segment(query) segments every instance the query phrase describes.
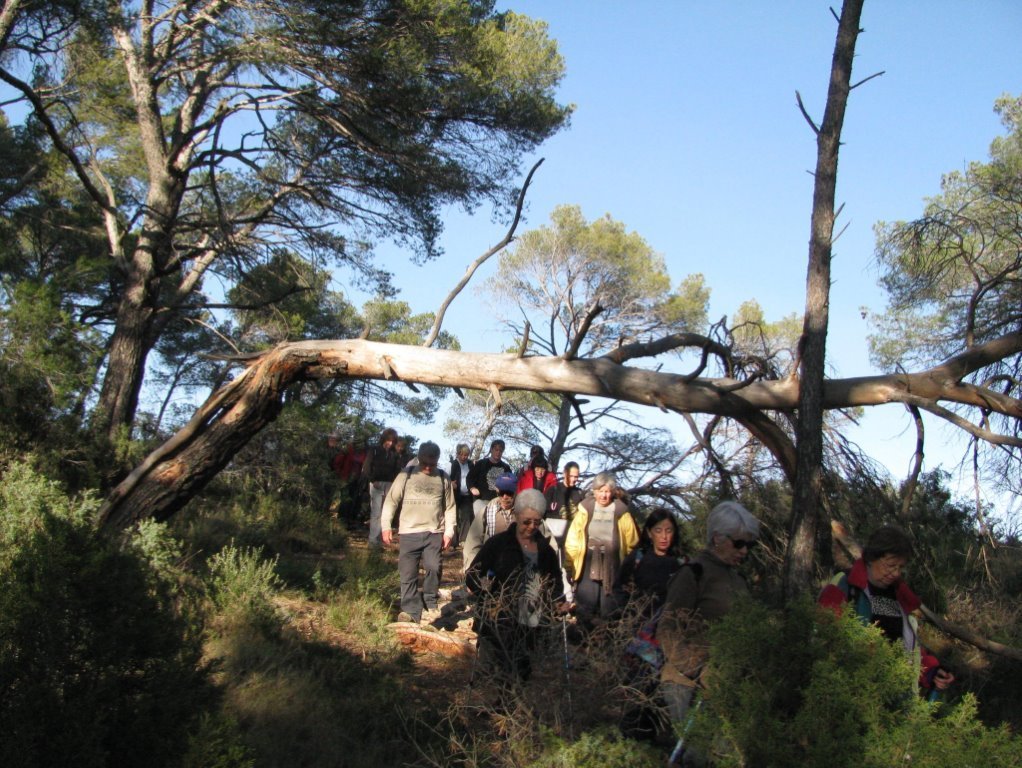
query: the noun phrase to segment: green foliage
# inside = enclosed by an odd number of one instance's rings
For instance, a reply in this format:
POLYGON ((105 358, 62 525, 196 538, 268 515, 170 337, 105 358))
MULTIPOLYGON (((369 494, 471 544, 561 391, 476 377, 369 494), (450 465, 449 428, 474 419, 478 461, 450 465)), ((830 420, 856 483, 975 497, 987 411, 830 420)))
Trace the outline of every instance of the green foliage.
POLYGON ((88 498, 73 500, 21 463, 8 468, 0 488, 0 636, 0 719, 4 724, 0 739, 0 764, 43 767, 67 764, 70 755, 77 766, 173 766, 182 753, 190 725, 208 702, 209 694, 198 665, 200 646, 177 610, 169 587, 131 547, 125 550, 98 536, 91 522, 97 504, 88 498))
POLYGON ((228 715, 220 713, 204 713, 199 721, 197 730, 189 736, 188 748, 181 761, 181 768, 254 768, 256 761, 252 750, 243 742, 241 730, 236 720, 228 715))
POLYGON ((394 649, 393 635, 387 628, 391 618, 394 596, 398 593, 399 581, 397 572, 392 563, 371 552, 352 551, 347 554, 337 578, 339 585, 330 595, 326 618, 329 624, 349 634, 373 653, 379 653, 379 649, 386 651, 394 649))
POLYGON ((915 363, 930 364, 957 353, 963 349, 1017 329, 1017 311, 1022 295, 1022 228, 1019 224, 1022 207, 1022 186, 1018 181, 1022 158, 1022 99, 1003 97, 995 105, 1009 133, 992 142, 989 163, 971 162, 965 171, 950 172, 942 178, 940 194, 928 200, 921 216, 914 221, 877 224, 877 257, 882 270, 881 285, 889 295, 888 312, 872 318, 878 328, 871 340, 871 353, 876 363, 889 371, 915 363))
POLYGON ((283 584, 276 573, 277 558, 266 561, 255 548, 240 548, 230 544, 214 555, 209 562, 209 592, 211 600, 223 625, 230 626, 243 625, 270 630, 280 624, 273 599, 283 584))
POLYGON ((71 318, 69 312, 60 306, 61 298, 52 287, 32 281, 12 283, 5 279, 0 287, 3 298, 0 308, 0 376, 5 384, 0 391, 0 447, 17 452, 50 450, 54 442, 63 445, 72 442, 78 425, 77 408, 82 391, 90 385, 96 350, 90 347, 90 334, 71 318))
POLYGON ((662 752, 647 744, 622 738, 617 731, 607 728, 582 733, 572 741, 548 734, 543 755, 530 764, 530 768, 575 768, 580 765, 589 768, 629 768, 646 765, 660 765, 664 760, 662 752))
POLYGON ((520 237, 512 251, 501 254, 498 274, 483 287, 497 299, 496 305, 513 325, 520 314, 528 317, 535 332, 532 343, 547 354, 560 354, 577 339, 594 301, 604 308, 588 328, 580 354, 588 357, 615 345, 637 340, 653 330, 689 329, 687 322, 704 322, 709 293, 699 276, 689 276, 673 294, 663 257, 653 251, 642 237, 608 215, 588 222, 579 207, 563 205, 552 211, 550 225, 526 232, 520 237))
POLYGON ((923 766, 974 765, 1009 766, 1022 759, 1022 742, 1002 728, 987 728, 977 720, 974 700, 967 696, 955 707, 928 704, 913 693, 914 673, 902 649, 887 641, 875 627, 864 627, 850 613, 838 618, 804 600, 779 612, 745 601, 713 628, 709 692, 695 718, 689 741, 704 754, 714 754, 717 765, 728 766, 874 766, 878 768, 906 763, 923 766))

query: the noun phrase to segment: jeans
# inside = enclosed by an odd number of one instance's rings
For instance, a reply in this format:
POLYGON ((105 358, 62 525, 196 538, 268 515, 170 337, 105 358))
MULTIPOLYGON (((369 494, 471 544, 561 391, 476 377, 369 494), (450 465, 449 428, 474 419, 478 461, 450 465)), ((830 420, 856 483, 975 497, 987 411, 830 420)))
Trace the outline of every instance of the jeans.
POLYGON ((368 540, 369 548, 382 548, 382 526, 381 522, 383 502, 391 486, 391 482, 373 481, 370 485, 370 516, 368 540))
POLYGON ((463 572, 467 572, 482 546, 483 542, 485 517, 484 512, 488 501, 476 498, 473 502, 473 519, 466 533, 462 536, 463 572))
POLYGON ((427 609, 434 610, 438 607, 438 591, 441 574, 441 552, 443 541, 443 533, 420 532, 400 534, 398 567, 400 580, 400 609, 417 620, 421 617, 424 602, 427 609), (418 579, 420 564, 424 572, 422 598, 418 592, 418 579))

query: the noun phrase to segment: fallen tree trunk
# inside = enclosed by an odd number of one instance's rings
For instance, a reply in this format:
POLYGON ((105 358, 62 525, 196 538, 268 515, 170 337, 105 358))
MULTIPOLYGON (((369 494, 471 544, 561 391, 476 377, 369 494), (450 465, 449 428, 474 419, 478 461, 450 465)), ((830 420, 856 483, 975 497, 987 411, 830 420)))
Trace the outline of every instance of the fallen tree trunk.
MULTIPOLYGON (((739 381, 727 378, 694 378, 624 365, 609 357, 567 360, 560 357, 519 357, 514 354, 472 353, 356 340, 310 341, 283 344, 245 362, 247 368, 233 381, 213 394, 183 429, 154 451, 112 491, 102 509, 102 522, 116 529, 145 518, 167 519, 210 481, 255 434, 279 415, 285 390, 295 382, 332 378, 378 379, 482 390, 514 389, 600 396, 680 412, 716 414, 736 419, 767 445, 791 477, 794 470, 794 449, 784 430, 770 419, 769 412, 795 410, 798 400, 798 379, 739 381)), ((961 383, 960 378, 998 358, 1022 351, 1022 334, 1010 334, 921 373, 825 381, 823 397, 825 409, 913 401, 934 411, 938 399, 978 406, 1022 419, 1022 402, 961 383)), ((1018 437, 990 434, 983 439, 1022 445, 1018 437)), ((641 348, 632 347, 626 359, 641 357, 641 348)))

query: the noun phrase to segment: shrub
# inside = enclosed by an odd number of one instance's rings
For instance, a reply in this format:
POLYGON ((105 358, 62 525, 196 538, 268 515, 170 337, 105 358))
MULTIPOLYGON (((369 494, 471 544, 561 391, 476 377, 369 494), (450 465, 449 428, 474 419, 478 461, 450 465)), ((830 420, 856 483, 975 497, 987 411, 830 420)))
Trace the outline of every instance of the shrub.
POLYGON ((567 741, 558 737, 549 737, 544 754, 531 764, 531 768, 574 768, 579 765, 588 768, 621 768, 646 765, 653 766, 662 764, 664 760, 662 752, 650 745, 623 738, 614 730, 606 728, 583 733, 575 741, 567 741))
POLYGON ((864 627, 852 616, 835 617, 805 600, 778 612, 746 601, 712 629, 713 654, 709 671, 710 686, 703 705, 694 716, 689 741, 697 750, 714 753, 718 765, 791 766, 884 766, 910 763, 914 766, 1017 765, 1022 758, 1022 743, 1003 728, 986 728, 977 720, 975 700, 967 696, 955 707, 927 703, 912 692, 914 672, 902 649, 884 639, 878 628, 864 627))
POLYGON ((198 669, 199 647, 176 608, 168 585, 158 578, 133 548, 123 549, 98 534, 91 522, 96 505, 90 498, 73 500, 21 463, 11 466, 0 487, 0 629, 0 764, 26 766, 66 765, 72 760, 76 766, 154 766, 175 764, 183 751, 188 728, 209 697, 204 678, 198 669))
POLYGON ((237 548, 232 544, 225 547, 210 559, 209 593, 221 625, 247 625, 255 628, 272 629, 280 623, 272 600, 282 585, 275 571, 277 559, 271 561, 263 559, 255 548, 237 548))

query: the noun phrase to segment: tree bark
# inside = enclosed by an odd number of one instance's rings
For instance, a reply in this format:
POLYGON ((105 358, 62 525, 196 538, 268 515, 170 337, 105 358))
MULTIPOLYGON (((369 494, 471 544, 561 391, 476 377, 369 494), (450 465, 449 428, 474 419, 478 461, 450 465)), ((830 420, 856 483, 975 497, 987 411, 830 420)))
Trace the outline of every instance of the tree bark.
MULTIPOLYGON (((257 432, 279 414, 285 390, 294 382, 330 378, 383 379, 486 391, 489 387, 592 395, 685 412, 717 414, 734 418, 766 443, 790 476, 794 476, 794 449, 779 426, 768 415, 773 411, 792 412, 798 404, 798 379, 744 383, 730 379, 693 378, 621 365, 608 358, 566 360, 561 357, 519 357, 515 354, 482 354, 355 340, 287 343, 248 361, 248 367, 236 379, 213 394, 182 430, 151 454, 110 495, 102 510, 104 523, 117 528, 147 517, 164 520, 187 503, 257 432)), ((925 372, 826 381, 823 388, 823 408, 835 408, 905 402, 907 398, 949 401, 993 409, 1022 420, 1022 402, 1007 397, 990 398, 984 390, 964 386, 946 374, 952 370, 963 377, 988 363, 995 350, 1005 356, 1022 352, 1022 332, 997 339, 925 372)), ((1022 445, 1020 438, 996 436, 1003 442, 1022 445)))
POLYGON ((800 385, 796 440, 797 464, 793 494, 789 541, 784 566, 784 593, 790 598, 810 587, 815 580, 817 557, 825 529, 822 525, 823 445, 823 390, 829 311, 829 298, 837 171, 841 131, 851 83, 851 72, 863 0, 844 0, 834 52, 824 120, 817 133, 817 154, 803 333, 800 342, 800 385))

